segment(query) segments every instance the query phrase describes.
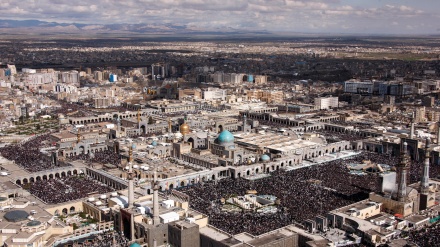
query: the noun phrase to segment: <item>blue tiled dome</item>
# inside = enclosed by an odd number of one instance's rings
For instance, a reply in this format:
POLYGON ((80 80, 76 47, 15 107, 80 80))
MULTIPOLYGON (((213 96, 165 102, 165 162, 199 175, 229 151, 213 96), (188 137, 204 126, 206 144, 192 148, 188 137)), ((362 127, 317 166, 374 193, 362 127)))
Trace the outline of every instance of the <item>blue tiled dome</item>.
POLYGON ((234 142, 234 136, 227 130, 223 130, 218 137, 218 142, 221 144, 226 143, 230 143, 234 142))
POLYGON ((156 141, 154 141, 150 144, 153 146, 157 146, 158 145, 156 141))
POLYGON ((265 162, 266 161, 270 161, 270 157, 266 154, 264 154, 260 157, 261 161, 265 162))
POLYGON ((132 247, 141 247, 141 245, 137 243, 133 243, 129 246, 132 247))

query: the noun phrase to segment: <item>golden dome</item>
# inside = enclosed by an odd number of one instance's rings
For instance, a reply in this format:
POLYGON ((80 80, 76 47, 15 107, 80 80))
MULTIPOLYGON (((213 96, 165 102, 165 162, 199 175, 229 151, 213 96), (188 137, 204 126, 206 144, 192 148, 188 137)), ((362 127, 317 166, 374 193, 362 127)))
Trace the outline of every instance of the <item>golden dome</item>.
POLYGON ((180 133, 183 135, 189 134, 190 132, 190 128, 188 124, 184 123, 180 126, 180 133))

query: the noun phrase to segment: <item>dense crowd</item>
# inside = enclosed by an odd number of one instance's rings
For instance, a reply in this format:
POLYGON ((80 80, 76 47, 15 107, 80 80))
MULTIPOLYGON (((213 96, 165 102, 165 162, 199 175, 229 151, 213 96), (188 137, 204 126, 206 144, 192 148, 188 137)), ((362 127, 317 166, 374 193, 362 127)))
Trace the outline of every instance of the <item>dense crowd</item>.
POLYGON ((120 155, 112 151, 108 150, 103 150, 105 151, 101 151, 93 153, 93 155, 89 154, 80 154, 75 156, 69 157, 68 156, 68 160, 83 160, 88 161, 92 163, 109 164, 111 164, 117 166, 121 163, 121 160, 120 155))
POLYGON ((354 141, 362 139, 363 138, 354 133, 346 133, 336 132, 322 129, 320 130, 313 131, 319 134, 324 135, 328 142, 333 142, 344 141, 354 141))
POLYGON ((13 160, 17 164, 25 169, 30 172, 36 172, 51 169, 56 167, 66 165, 59 162, 56 166, 50 157, 45 157, 40 151, 40 149, 50 147, 49 134, 45 134, 43 135, 35 136, 26 141, 22 143, 7 146, 0 148, 0 154, 4 157, 9 160, 13 160))
MULTIPOLYGON (((257 180, 252 182, 244 179, 224 179, 216 183, 211 182, 181 189, 190 196, 190 204, 194 209, 206 214, 210 217, 210 224, 232 234, 240 233, 244 231, 254 234, 259 234, 273 230, 282 226, 294 223, 301 223, 307 219, 313 218, 318 215, 322 215, 334 209, 368 198, 368 192, 381 192, 380 177, 376 174, 359 175, 349 174, 348 163, 361 163, 367 160, 379 164, 385 164, 395 167, 400 161, 398 156, 393 156, 371 152, 363 152, 349 158, 332 161, 322 164, 287 172, 283 171, 273 172, 272 176, 257 180), (233 195, 244 195, 248 189, 254 189, 260 194, 274 195, 282 201, 276 214, 268 214, 249 212, 225 212, 221 210, 220 199, 229 197, 233 195), (241 224, 235 224, 238 220, 241 224)), ((423 161, 417 162, 413 161, 410 165, 409 174, 410 183, 420 181, 422 175, 423 161)), ((430 177, 440 176, 440 166, 430 165, 430 177)), ((437 237, 418 232, 414 235, 421 235, 434 241, 437 237)), ((440 231, 436 228, 429 231, 440 231)), ((420 246, 433 246, 424 244, 420 246)))
POLYGON ((80 176, 72 176, 56 179, 44 180, 40 180, 33 183, 28 186, 24 186, 25 188, 28 187, 30 193, 44 201, 44 202, 54 204, 61 203, 86 197, 88 194, 95 193, 102 194, 107 193, 113 191, 113 189, 97 182, 89 178, 80 176))
POLYGON ((430 227, 411 231, 407 233, 408 235, 408 240, 416 244, 417 246, 422 247, 428 247, 437 246, 440 242, 440 224, 436 223, 438 224, 433 225, 430 227))
MULTIPOLYGON (((424 164, 423 158, 419 161, 412 161, 409 170, 409 181, 410 183, 414 183, 420 181, 422 177, 424 164)), ((430 178, 436 178, 440 177, 440 166, 438 165, 433 165, 431 162, 429 170, 429 174, 430 178)))
POLYGON ((371 153, 365 153, 349 159, 332 161, 325 164, 299 169, 287 172, 283 171, 273 172, 272 176, 253 181, 242 179, 224 179, 216 183, 211 182, 181 189, 190 196, 190 205, 195 209, 209 216, 210 224, 232 234, 236 234, 245 231, 257 235, 267 232, 292 223, 301 223, 307 219, 313 218, 318 215, 324 215, 329 211, 368 198, 368 192, 381 192, 381 185, 379 176, 372 174, 360 176, 350 174, 346 164, 353 162, 360 162, 367 159, 376 157, 371 153), (233 195, 244 195, 248 189, 254 189, 260 194, 274 195, 281 201, 278 212, 273 214, 246 212, 239 213, 222 211, 220 199, 229 197, 233 195))
POLYGON ((73 113, 75 113, 80 110, 83 110, 88 111, 86 110, 90 109, 83 105, 71 103, 69 103, 61 101, 57 101, 60 105, 60 107, 55 109, 50 112, 52 114, 61 114, 65 115, 73 113))
POLYGON ((76 246, 80 247, 84 246, 93 247, 127 247, 129 246, 129 242, 127 238, 122 234, 118 232, 114 231, 103 232, 105 233, 95 234, 78 240, 72 241, 58 245, 56 246, 58 247, 71 246, 76 246))

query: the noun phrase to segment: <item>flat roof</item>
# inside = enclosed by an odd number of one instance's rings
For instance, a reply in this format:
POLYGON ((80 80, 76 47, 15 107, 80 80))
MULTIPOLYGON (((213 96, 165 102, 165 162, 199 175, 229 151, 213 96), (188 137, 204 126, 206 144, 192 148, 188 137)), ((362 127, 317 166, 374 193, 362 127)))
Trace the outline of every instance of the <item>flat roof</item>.
POLYGON ((199 229, 200 233, 213 239, 217 241, 221 241, 230 238, 230 235, 229 235, 210 226, 206 226, 199 229))
POLYGON ((254 246, 264 246, 268 244, 274 242, 272 241, 277 241, 284 238, 288 237, 288 236, 279 232, 275 232, 268 235, 264 236, 263 237, 254 239, 246 243, 253 245, 254 246))
POLYGON ((236 137, 235 142, 239 144, 245 145, 261 147, 265 147, 269 149, 277 150, 282 152, 286 152, 298 149, 305 148, 310 148, 314 146, 322 145, 316 142, 299 139, 295 136, 289 136, 266 132, 265 134, 255 133, 233 135, 236 137))

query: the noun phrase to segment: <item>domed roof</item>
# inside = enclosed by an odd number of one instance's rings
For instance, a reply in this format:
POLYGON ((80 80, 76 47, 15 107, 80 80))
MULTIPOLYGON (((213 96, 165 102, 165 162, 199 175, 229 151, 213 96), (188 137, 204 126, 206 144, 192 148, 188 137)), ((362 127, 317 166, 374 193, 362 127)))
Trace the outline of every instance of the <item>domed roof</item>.
POLYGON ((224 130, 219 134, 218 138, 218 142, 221 143, 230 143, 234 142, 234 137, 231 132, 228 131, 228 130, 224 130))
POLYGON ((12 210, 14 211, 10 211, 4 215, 4 217, 7 221, 12 222, 19 222, 25 220, 26 220, 29 215, 26 211, 20 210, 12 210))
POLYGON ((158 145, 156 141, 154 141, 150 144, 153 146, 157 146, 158 145))
POLYGON ((188 124, 184 123, 180 126, 180 133, 183 135, 185 135, 189 133, 190 132, 190 128, 188 124))
POLYGON ((260 159, 262 160, 260 161, 267 162, 265 161, 270 161, 270 157, 266 154, 262 154, 264 155, 261 155, 260 159))
POLYGON ((28 221, 27 226, 32 227, 41 225, 41 222, 40 221, 36 221, 34 220, 29 222, 28 221))
POLYGON ((141 245, 137 243, 133 243, 129 246, 132 247, 141 247, 141 245))

